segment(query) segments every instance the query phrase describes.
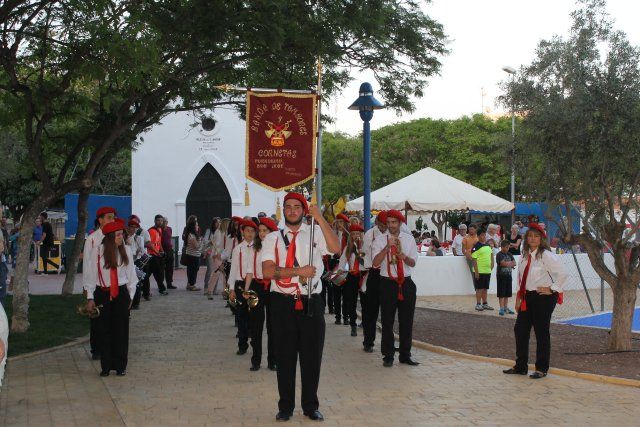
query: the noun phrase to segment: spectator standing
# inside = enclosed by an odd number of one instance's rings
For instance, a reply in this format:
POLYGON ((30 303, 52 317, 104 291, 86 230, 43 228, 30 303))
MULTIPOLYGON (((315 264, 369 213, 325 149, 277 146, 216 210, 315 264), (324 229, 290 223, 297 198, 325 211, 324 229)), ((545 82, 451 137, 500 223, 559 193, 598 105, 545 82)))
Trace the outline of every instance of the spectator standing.
POLYGON ((219 268, 220 264, 217 260, 220 256, 216 242, 216 232, 220 226, 221 219, 218 217, 214 217, 211 222, 210 226, 205 233, 202 242, 202 254, 206 262, 206 271, 204 279, 204 289, 206 295, 209 285, 210 279, 214 272, 219 268))
POLYGON ((162 229, 162 246, 164 250, 165 256, 164 263, 164 267, 165 278, 167 289, 177 289, 173 284, 174 262, 174 250, 172 238, 172 229, 169 225, 167 217, 164 217, 162 229))
POLYGON ((478 233, 478 241, 474 247, 471 254, 474 274, 474 286, 476 293, 476 304, 475 308, 477 311, 490 310, 494 309, 488 304, 487 297, 487 292, 489 288, 491 275, 494 265, 494 256, 490 246, 486 243, 487 237, 486 230, 482 229, 478 233))
POLYGON ((510 244, 509 249, 509 253, 512 255, 520 255, 521 253, 522 236, 520 233, 520 228, 517 224, 512 225, 510 235, 506 237, 510 244))
POLYGON ((502 316, 505 314, 515 314, 508 306, 508 300, 512 295, 512 271, 516 265, 515 259, 510 252, 510 241, 505 239, 501 243, 500 251, 496 256, 497 271, 496 275, 497 283, 497 296, 499 300, 500 309, 499 310, 499 315, 502 316))
POLYGON ((468 227, 468 234, 464 238, 462 242, 463 252, 466 258, 471 275, 472 280, 474 283, 474 290, 475 288, 475 280, 473 266, 473 262, 471 254, 476 244, 478 243, 477 226, 471 223, 468 227))
POLYGON ((54 237, 53 228, 48 220, 48 216, 47 212, 42 212, 40 216, 42 223, 42 243, 40 249, 40 255, 42 259, 44 275, 48 273, 48 265, 52 265, 59 274, 60 270, 60 266, 51 260, 49 258, 52 250, 54 246, 54 237))
POLYGON ((498 232, 498 226, 495 224, 489 224, 487 228, 487 241, 493 240, 495 249, 496 248, 500 248, 501 243, 501 239, 498 232))
POLYGON ((201 239, 199 236, 199 232, 197 218, 195 215, 190 215, 188 219, 182 236, 185 247, 185 252, 187 272, 187 279, 188 281, 186 289, 189 291, 199 291, 200 289, 196 285, 197 276, 201 254, 201 239))
POLYGON ((467 227, 465 223, 461 223, 458 228, 458 232, 453 240, 452 247, 454 257, 455 256, 464 256, 463 247, 462 242, 467 233, 467 227))
POLYGON ((143 285, 142 294, 144 299, 148 301, 151 297, 150 288, 150 275, 153 275, 158 287, 160 295, 166 296, 168 293, 164 284, 164 252, 162 246, 162 226, 165 218, 161 215, 156 215, 154 219, 154 226, 148 229, 149 240, 145 242, 148 254, 151 258, 147 264, 148 272, 143 281, 143 285))

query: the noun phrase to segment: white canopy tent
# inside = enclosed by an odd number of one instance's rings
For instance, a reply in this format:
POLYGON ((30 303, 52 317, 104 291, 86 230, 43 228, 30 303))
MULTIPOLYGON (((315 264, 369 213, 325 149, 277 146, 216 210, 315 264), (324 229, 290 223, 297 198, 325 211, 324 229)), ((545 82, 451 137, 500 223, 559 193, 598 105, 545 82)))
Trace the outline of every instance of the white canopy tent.
MULTIPOLYGON (((514 209, 514 205, 506 200, 431 168, 425 168, 371 193, 371 209, 378 210, 396 209, 417 212, 454 211, 474 210, 488 212, 508 212, 514 209)), ((346 210, 364 210, 364 198, 360 197, 347 203, 346 210)))

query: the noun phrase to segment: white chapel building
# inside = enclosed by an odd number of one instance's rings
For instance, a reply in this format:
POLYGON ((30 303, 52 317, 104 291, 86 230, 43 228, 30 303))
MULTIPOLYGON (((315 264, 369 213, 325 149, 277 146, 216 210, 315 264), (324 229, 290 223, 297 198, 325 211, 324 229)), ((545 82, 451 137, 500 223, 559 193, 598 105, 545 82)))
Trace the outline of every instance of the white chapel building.
POLYGON ((186 112, 173 113, 142 135, 139 147, 132 152, 132 212, 140 217, 144 228, 151 227, 156 213, 167 217, 174 236, 180 236, 190 214, 196 215, 201 229, 209 228, 213 217, 229 218, 233 216, 256 216, 261 210, 269 216, 275 213, 277 199, 281 202, 284 192, 274 192, 247 180, 245 176, 246 134, 246 125, 235 109, 219 107, 202 115, 186 112), (245 207, 245 185, 248 186, 250 205, 245 207))

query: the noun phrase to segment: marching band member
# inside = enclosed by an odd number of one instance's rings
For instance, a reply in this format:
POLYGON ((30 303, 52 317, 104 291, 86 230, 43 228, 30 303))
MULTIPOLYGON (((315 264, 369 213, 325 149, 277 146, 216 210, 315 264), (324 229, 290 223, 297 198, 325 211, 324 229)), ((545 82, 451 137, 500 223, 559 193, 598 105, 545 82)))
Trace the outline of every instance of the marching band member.
POLYGON ((364 266, 368 271, 366 282, 366 304, 363 310, 362 315, 363 332, 364 338, 363 344, 365 352, 372 353, 376 335, 376 325, 380 309, 380 267, 373 265, 373 256, 372 252, 374 242, 382 236, 387 230, 387 216, 386 211, 380 211, 376 217, 375 226, 370 229, 365 233, 363 241, 363 250, 365 254, 364 261, 364 266))
POLYGON ((348 316, 351 328, 351 336, 357 336, 357 316, 356 312, 359 289, 362 285, 363 275, 365 271, 362 258, 360 258, 362 251, 362 235, 364 228, 358 224, 354 223, 349 226, 349 231, 348 242, 342 253, 339 263, 339 269, 343 269, 346 265, 348 269, 347 280, 342 287, 342 291, 344 299, 344 314, 348 316))
POLYGON ((98 327, 98 337, 101 353, 101 371, 100 376, 108 376, 111 370, 116 370, 118 376, 125 376, 128 357, 129 312, 135 291, 135 286, 138 281, 133 261, 133 255, 128 247, 124 242, 124 222, 118 219, 101 228, 104 235, 102 242, 95 251, 97 259, 95 264, 89 273, 91 277, 86 288, 88 302, 87 309, 92 312, 98 306, 101 313, 97 319, 98 327))
POLYGON ((140 229, 140 224, 138 218, 132 215, 127 224, 127 232, 126 243, 129 247, 133 256, 133 260, 139 280, 136 284, 136 291, 132 303, 132 309, 138 309, 141 295, 141 288, 137 284, 146 276, 145 267, 146 262, 145 262, 144 258, 148 257, 145 250, 145 245, 144 238, 138 232, 140 229))
MULTIPOLYGON (((101 245, 104 235, 101 228, 115 220, 116 211, 114 208, 105 206, 98 209, 96 215, 97 226, 93 232, 86 237, 83 250, 83 286, 86 294, 86 289, 97 286, 97 282, 92 282, 96 276, 92 273, 97 263, 97 248, 101 245)), ((98 326, 98 319, 90 318, 90 346, 93 360, 100 360, 100 353, 97 330, 98 326)))
POLYGON ((271 301, 272 325, 275 341, 279 400, 276 421, 288 421, 292 415, 295 405, 295 392, 297 359, 300 358, 302 392, 301 401, 303 413, 312 420, 323 421, 323 416, 318 409, 319 405, 317 394, 325 332, 324 305, 320 294, 322 289, 319 283, 323 268, 322 255, 340 253, 340 244, 337 237, 317 206, 309 207, 303 195, 298 193, 288 193, 284 198, 285 229, 278 232, 270 233, 264 240, 262 250, 263 271, 264 277, 271 280, 271 301), (310 213, 317 223, 313 231, 313 243, 311 248, 311 227, 302 223, 303 216, 310 213), (313 255, 310 260, 310 251, 313 247, 313 255))
POLYGON ((407 221, 399 210, 388 210, 387 215, 387 232, 373 243, 372 253, 375 254, 372 265, 380 265, 380 289, 382 332, 381 349, 383 356, 383 366, 388 367, 393 366, 395 349, 393 327, 397 310, 398 314, 400 342, 399 361, 412 366, 420 364, 411 359, 412 333, 413 322, 416 300, 416 287, 411 278, 412 271, 415 266, 418 255, 415 241, 411 235, 401 232, 401 225, 407 221))
POLYGON ((249 334, 248 323, 248 308, 247 303, 242 295, 244 290, 248 289, 251 279, 251 269, 253 258, 253 251, 252 246, 255 239, 257 225, 251 221, 247 221, 241 220, 240 227, 244 240, 235 247, 232 251, 230 272, 227 283, 230 289, 230 300, 236 300, 237 304, 235 312, 238 330, 238 349, 237 354, 241 355, 245 354, 248 348, 248 338, 249 334))
POLYGON ((258 232, 253 247, 252 281, 249 289, 255 292, 259 299, 258 305, 249 311, 249 327, 251 338, 251 345, 253 350, 251 371, 256 371, 260 369, 262 357, 262 338, 266 312, 267 340, 267 358, 268 368, 273 371, 276 370, 274 343, 272 336, 271 310, 269 301, 271 281, 264 278, 262 271, 262 259, 264 252, 262 249, 262 243, 269 233, 279 231, 276 222, 269 218, 263 217, 259 219, 258 232))
MULTIPOLYGON (((329 259, 329 269, 332 270, 339 265, 340 254, 343 252, 347 245, 348 232, 346 231, 345 224, 349 224, 349 218, 344 214, 338 214, 334 222, 334 231, 336 232, 340 245, 340 252, 329 259)), ((332 285, 333 287, 333 307, 336 320, 335 324, 341 324, 348 325, 348 314, 343 311, 343 292, 342 287, 332 285), (342 323, 341 320, 341 313, 342 315, 342 323)))
POLYGON ((519 288, 515 305, 518 313, 514 329, 516 345, 516 360, 515 367, 502 371, 506 374, 515 374, 526 375, 528 371, 528 360, 530 331, 533 326, 537 345, 536 354, 535 371, 529 378, 536 379, 545 377, 549 368, 550 360, 551 343, 549 330, 552 314, 557 304, 562 304, 563 289, 566 284, 568 276, 565 267, 556 255, 552 253, 543 228, 538 223, 530 222, 524 237, 522 257, 518 267, 519 288))

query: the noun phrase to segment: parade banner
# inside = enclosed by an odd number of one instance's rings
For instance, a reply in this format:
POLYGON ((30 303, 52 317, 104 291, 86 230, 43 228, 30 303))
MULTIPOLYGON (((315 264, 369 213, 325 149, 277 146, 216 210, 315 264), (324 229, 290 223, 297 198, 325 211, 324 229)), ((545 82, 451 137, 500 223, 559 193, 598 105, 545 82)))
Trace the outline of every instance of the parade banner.
POLYGON ((247 125, 246 134, 246 176, 250 180, 274 191, 278 191, 304 183, 315 175, 315 150, 317 99, 316 94, 278 93, 255 93, 248 90, 246 104, 247 111, 246 118, 247 125))

